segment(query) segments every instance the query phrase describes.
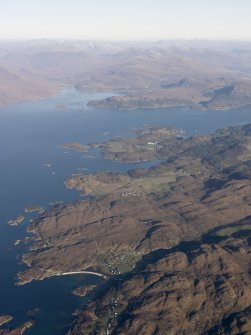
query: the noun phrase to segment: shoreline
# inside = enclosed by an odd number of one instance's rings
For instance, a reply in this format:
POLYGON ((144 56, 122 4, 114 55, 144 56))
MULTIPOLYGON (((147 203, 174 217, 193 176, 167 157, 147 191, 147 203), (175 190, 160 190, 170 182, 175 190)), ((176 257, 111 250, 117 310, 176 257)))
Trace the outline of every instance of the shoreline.
MULTIPOLYGON (((144 110, 171 109, 177 108, 178 109, 182 109, 184 108, 188 110, 211 111, 211 112, 224 111, 229 111, 240 108, 251 106, 251 102, 249 103, 237 105, 233 107, 230 106, 214 108, 204 108, 199 106, 193 105, 177 105, 169 106, 147 107, 148 106, 142 107, 120 108, 102 107, 92 106, 92 102, 97 100, 91 100, 86 103, 86 107, 87 107, 91 110, 100 110, 107 111, 105 110, 120 111, 125 111, 144 110)), ((74 90, 82 94, 89 93, 109 93, 109 91, 103 89, 99 90, 96 89, 82 90, 73 86, 67 86, 61 83, 58 87, 53 90, 50 94, 43 95, 36 97, 28 99, 20 100, 15 100, 4 103, 0 103, 0 110, 7 107, 21 103, 29 103, 33 102, 42 101, 48 99, 54 98, 61 95, 65 90, 74 90)), ((106 97, 108 98, 116 96, 120 96, 120 92, 116 95, 116 91, 114 91, 113 95, 106 97)))
POLYGON ((3 103, 2 104, 0 100, 0 111, 5 108, 9 107, 14 106, 21 103, 29 103, 34 102, 41 101, 55 97, 59 95, 62 90, 64 90, 65 87, 58 87, 49 94, 41 95, 33 98, 20 100, 10 100, 9 102, 3 103))
MULTIPOLYGON (((189 111, 209 111, 213 112, 222 111, 229 111, 240 108, 251 106, 251 103, 237 105, 233 107, 228 107, 208 108, 193 108, 193 105, 177 105, 169 106, 149 107, 133 107, 124 109, 122 108, 117 108, 105 107, 107 108, 101 107, 89 106, 87 102, 87 107, 88 107, 95 110, 100 110, 107 111, 105 110, 119 111, 126 112, 138 110, 145 110, 143 109, 149 110, 168 109, 175 109, 173 108, 180 109, 186 109, 189 111)), ((93 100, 89 101, 92 102, 92 101, 93 100)))
POLYGON ((13 320, 13 317, 9 315, 0 315, 0 327, 9 322, 13 320))
MULTIPOLYGON (((17 275, 19 280, 15 285, 18 286, 23 286, 23 285, 31 283, 33 281, 40 281, 54 277, 66 276, 75 275, 91 275, 103 278, 105 280, 107 280, 109 277, 101 273, 93 271, 88 271, 82 270, 84 271, 73 271, 57 273, 51 273, 50 275, 46 276, 42 276, 39 278, 32 278, 28 280, 26 280, 21 277, 22 273, 21 273, 17 275)), ((49 270, 45 270, 39 269, 40 270, 50 272, 49 270)))

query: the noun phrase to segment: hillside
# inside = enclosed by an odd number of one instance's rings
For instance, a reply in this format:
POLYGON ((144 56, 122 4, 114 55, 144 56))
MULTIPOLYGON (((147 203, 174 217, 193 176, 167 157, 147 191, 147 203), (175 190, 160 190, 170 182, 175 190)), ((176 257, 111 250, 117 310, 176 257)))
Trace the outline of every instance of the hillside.
POLYGON ((90 106, 97 108, 128 109, 141 108, 153 108, 179 106, 189 106, 193 108, 219 109, 236 107, 251 102, 251 72, 250 61, 251 49, 249 43, 226 43, 198 41, 169 41, 146 43, 135 43, 72 41, 48 41, 29 41, 23 43, 5 42, 0 42, 0 64, 2 80, 0 87, 0 105, 18 101, 35 99, 53 94, 62 86, 74 87, 81 91, 99 91, 114 92, 114 95, 105 100, 89 102, 90 106), (227 94, 225 89, 233 86, 233 90, 227 94))

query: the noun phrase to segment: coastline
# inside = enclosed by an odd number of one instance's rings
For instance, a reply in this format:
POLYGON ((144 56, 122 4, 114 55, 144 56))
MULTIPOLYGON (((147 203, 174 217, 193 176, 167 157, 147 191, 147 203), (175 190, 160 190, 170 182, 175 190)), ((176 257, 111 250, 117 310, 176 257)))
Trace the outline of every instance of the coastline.
POLYGON ((105 110, 121 111, 128 112, 126 111, 146 110, 171 109, 175 109, 173 108, 180 109, 194 110, 209 111, 213 112, 222 111, 229 111, 240 108, 244 108, 250 106, 251 106, 251 103, 246 103, 248 104, 243 104, 237 105, 233 107, 228 106, 224 107, 212 108, 204 108, 203 106, 183 105, 162 106, 154 107, 150 107, 144 106, 146 107, 140 107, 122 108, 102 107, 98 107, 92 106, 87 104, 87 107, 94 110, 102 110, 107 111, 105 110), (197 107, 198 108, 193 108, 193 107, 197 107))
POLYGON ((13 320, 13 317, 9 315, 0 315, 0 327, 5 324, 13 320))
MULTIPOLYGON (((126 92, 121 92, 121 90, 116 93, 116 88, 112 91, 104 89, 88 89, 84 90, 73 85, 73 86, 66 85, 63 83, 56 83, 54 88, 45 94, 39 94, 33 97, 22 99, 11 99, 7 102, 0 102, 0 110, 3 108, 21 103, 27 103, 32 102, 41 101, 55 97, 59 96, 66 90, 73 89, 82 94, 87 93, 96 93, 94 94, 102 93, 113 94, 108 96, 105 98, 110 98, 120 96, 126 92)), ((251 106, 251 102, 249 103, 239 104, 235 106, 230 106, 210 108, 206 108, 201 105, 191 104, 176 104, 168 106, 157 106, 153 107, 149 106, 139 107, 117 108, 114 108, 110 106, 104 107, 95 106, 95 103, 102 102, 104 99, 96 100, 91 100, 87 102, 86 106, 91 110, 103 110, 105 111, 109 109, 111 110, 120 111, 148 110, 167 109, 172 109, 174 108, 192 110, 199 110, 216 112, 219 111, 228 111, 240 108, 251 106)), ((125 93, 130 93, 129 91, 125 93)))
MULTIPOLYGON (((201 105, 201 106, 194 104, 181 104, 166 106, 160 106, 150 107, 146 106, 142 107, 115 108, 107 106, 108 107, 99 107, 91 104, 94 102, 103 101, 102 100, 91 100, 86 103, 86 107, 92 110, 100 110, 107 111, 105 110, 124 111, 147 110, 170 109, 176 108, 178 109, 197 110, 216 112, 219 111, 229 111, 240 108, 244 108, 250 106, 251 106, 251 102, 249 103, 239 104, 235 106, 230 106, 210 108, 206 108, 201 105)), ((50 93, 40 95, 28 98, 22 99, 10 99, 10 101, 4 103, 0 101, 0 109, 14 105, 21 103, 26 103, 40 101, 53 98, 61 95, 66 90, 73 89, 82 94, 87 93, 96 93, 94 94, 103 93, 111 93, 110 90, 91 89, 87 90, 83 90, 74 86, 65 85, 60 82, 54 89, 50 91, 50 93)), ((108 94, 107 99, 115 96, 120 96, 121 92, 116 93, 116 88, 110 97, 108 94)))
POLYGON ((51 92, 47 94, 38 94, 38 96, 34 97, 27 98, 23 99, 11 99, 7 102, 4 102, 6 103, 0 101, 0 110, 7 107, 13 106, 20 103, 27 103, 41 101, 55 97, 59 95, 60 95, 60 93, 66 89, 67 89, 67 86, 61 86, 61 83, 60 85, 59 85, 55 89, 51 90, 51 92))
MULTIPOLYGON (((62 272, 58 273, 53 273, 51 270, 51 274, 45 275, 47 276, 42 276, 38 278, 34 279, 35 278, 27 279, 23 279, 21 275, 23 274, 21 273, 16 275, 19 279, 19 281, 14 285, 19 286, 23 286, 23 285, 31 283, 33 281, 40 281, 54 277, 66 276, 75 275, 91 275, 99 277, 101 277, 105 280, 109 279, 108 278, 108 276, 98 272, 92 271, 82 270, 84 271, 78 270, 80 271, 75 270, 77 271, 62 272)), ((44 272, 50 272, 50 270, 36 269, 44 272)))
MULTIPOLYGON (((55 276, 59 276, 58 277, 63 275, 61 274, 63 273, 57 273, 59 274, 55 274, 55 276)), ((43 278, 40 280, 42 280, 50 277, 45 277, 47 278, 43 278)), ((122 162, 119 163, 124 164, 122 162)), ((189 114, 190 113, 186 114, 189 115, 189 114)), ((109 131, 108 127, 107 128, 109 131)), ((80 165, 75 165, 78 166, 80 165)), ((49 276, 52 277, 54 276, 49 276)), ((13 315, 15 315, 14 313, 13 315)), ((114 114, 115 114, 115 113, 114 112, 114 114)), ((146 114, 147 114, 147 113, 146 112, 146 114)), ((154 114, 154 113, 153 112, 153 114, 154 114)), ((164 114, 164 113, 163 112, 163 114, 164 114)), ((185 113, 184 112, 184 114, 185 114, 185 113)), ((226 115, 227 115, 227 114, 226 113, 226 115)), ((90 169, 89 168, 89 170, 90 170, 90 169)), ((123 199, 124 201, 124 198, 123 199)), ((30 201, 29 202, 30 204, 30 201)), ((67 269, 66 268, 66 270, 67 270, 67 269)), ((83 272, 83 274, 84 274, 84 273, 83 272)), ((69 275, 70 275, 70 274, 69 273, 69 275)), ((71 279, 70 278, 70 280, 71 280, 71 279)), ((27 284, 27 286, 28 286, 28 285, 27 284)))

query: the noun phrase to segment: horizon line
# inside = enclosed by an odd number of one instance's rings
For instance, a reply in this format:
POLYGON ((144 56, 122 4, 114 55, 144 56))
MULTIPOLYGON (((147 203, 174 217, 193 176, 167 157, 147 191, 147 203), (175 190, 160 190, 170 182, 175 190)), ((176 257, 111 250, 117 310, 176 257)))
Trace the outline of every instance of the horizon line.
POLYGON ((243 38, 235 38, 231 39, 227 38, 166 38, 146 39, 142 38, 130 39, 120 38, 122 39, 115 39, 93 38, 95 39, 89 38, 67 37, 32 37, 28 38, 24 37, 10 38, 0 37, 0 41, 36 41, 72 41, 95 42, 156 42, 179 41, 183 41, 194 42, 194 41, 205 42, 251 42, 251 38, 247 39, 243 38))

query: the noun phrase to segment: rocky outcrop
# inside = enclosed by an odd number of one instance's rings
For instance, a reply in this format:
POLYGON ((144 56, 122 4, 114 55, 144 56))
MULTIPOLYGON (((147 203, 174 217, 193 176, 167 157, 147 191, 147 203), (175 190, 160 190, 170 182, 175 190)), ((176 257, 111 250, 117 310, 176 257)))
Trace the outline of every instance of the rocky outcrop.
POLYGON ((71 334, 122 334, 142 335, 163 334, 183 335, 236 334, 250 334, 251 330, 250 317, 251 291, 250 268, 250 245, 246 239, 227 238, 223 242, 210 244, 204 243, 185 250, 184 245, 170 251, 164 256, 156 257, 156 260, 146 265, 121 283, 115 284, 102 296, 96 301, 91 303, 87 309, 78 318, 71 334))

